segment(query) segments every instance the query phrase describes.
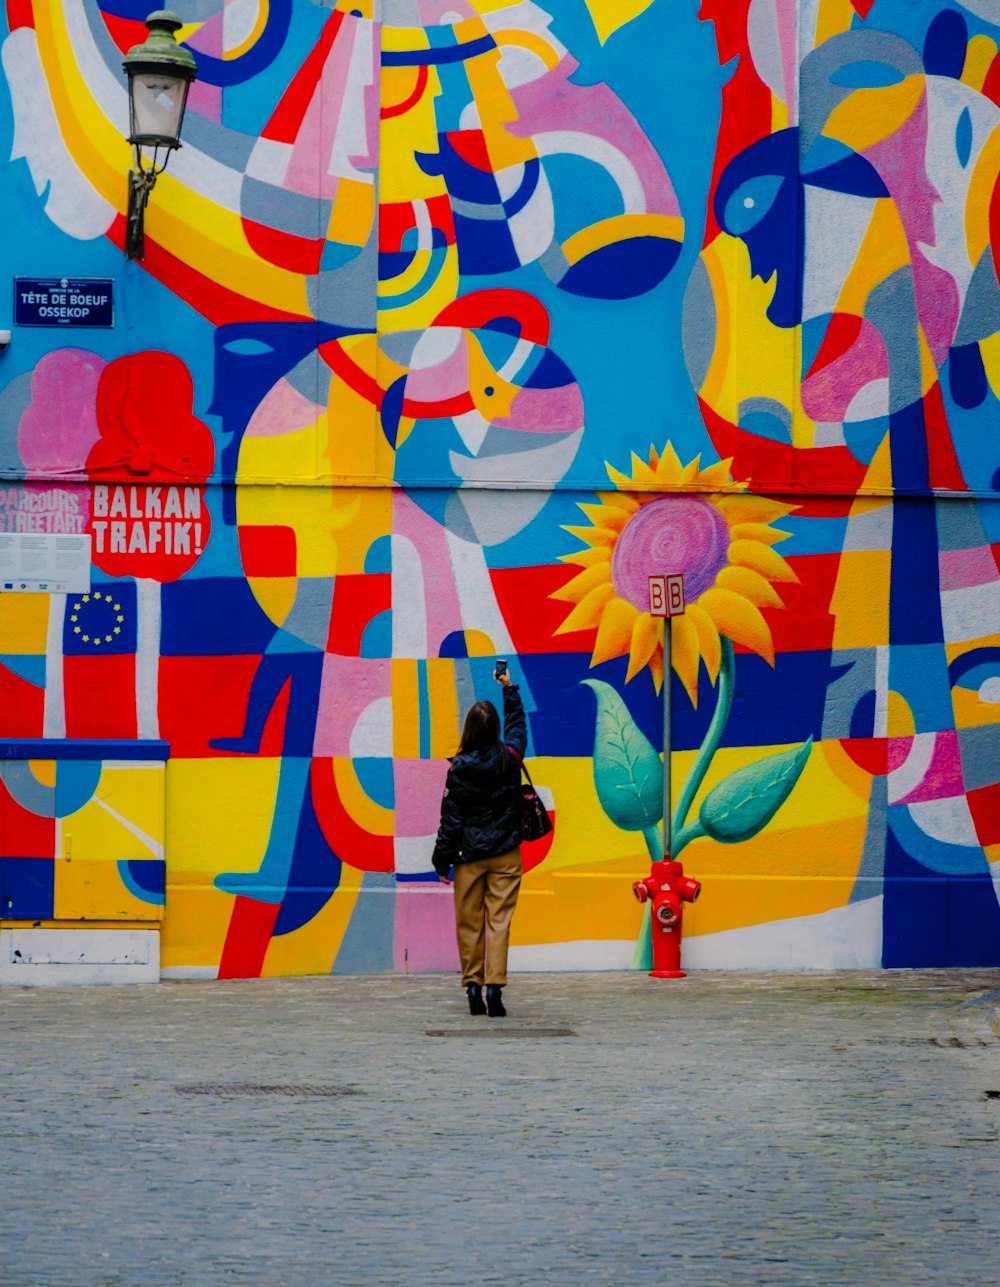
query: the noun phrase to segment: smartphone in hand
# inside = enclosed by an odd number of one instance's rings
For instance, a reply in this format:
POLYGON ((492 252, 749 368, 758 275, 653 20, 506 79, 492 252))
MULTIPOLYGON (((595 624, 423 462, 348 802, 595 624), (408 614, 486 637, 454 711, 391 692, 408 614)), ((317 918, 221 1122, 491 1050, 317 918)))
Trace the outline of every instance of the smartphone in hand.
POLYGON ((503 658, 497 658, 494 674, 497 679, 507 674, 507 660, 503 658))

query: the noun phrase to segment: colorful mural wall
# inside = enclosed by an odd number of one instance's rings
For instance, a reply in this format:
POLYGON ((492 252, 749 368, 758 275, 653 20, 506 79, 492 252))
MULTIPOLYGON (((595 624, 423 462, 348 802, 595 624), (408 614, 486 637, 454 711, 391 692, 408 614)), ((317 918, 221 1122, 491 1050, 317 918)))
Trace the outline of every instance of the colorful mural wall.
MULTIPOLYGON (((0 361, 0 534, 91 536, 88 594, 0 592, 0 739, 43 739, 57 749, 114 739, 167 747, 161 963, 166 974, 210 977, 454 969, 452 904, 430 865, 444 775, 468 704, 490 694, 493 657, 506 655, 529 712, 529 765, 555 820, 554 833, 529 848, 511 961, 516 968, 612 968, 644 963, 646 937, 630 887, 662 844, 661 684, 672 685, 674 849, 705 890, 684 920, 687 967, 1000 964, 1000 16, 991 0, 184 0, 182 37, 199 61, 180 149, 149 200, 143 263, 122 256, 129 147, 122 53, 145 37, 146 0, 6 0, 0 128, 6 279, 111 280, 113 325, 18 324, 0 361), (673 624, 672 673, 663 676, 662 626, 648 615, 647 574, 683 571, 689 610, 673 624)), ((38 814, 38 824, 0 828, 0 864, 52 861, 19 838, 53 816, 38 791, 18 794, 2 773, 3 807, 38 814)), ((41 924, 84 923, 85 904, 57 898, 41 924)), ((106 858, 119 873, 136 857, 108 834, 106 858)))

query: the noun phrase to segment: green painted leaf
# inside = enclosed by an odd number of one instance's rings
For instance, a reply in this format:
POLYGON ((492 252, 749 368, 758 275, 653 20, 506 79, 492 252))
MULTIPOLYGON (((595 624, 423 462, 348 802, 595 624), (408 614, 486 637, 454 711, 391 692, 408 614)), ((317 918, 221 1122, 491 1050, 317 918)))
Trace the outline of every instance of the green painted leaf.
POLYGON ((760 832, 771 820, 791 793, 802 772, 811 750, 812 740, 811 736, 802 746, 778 753, 735 771, 711 790, 702 803, 698 819, 706 835, 722 843, 735 843, 746 840, 760 832))
POLYGON ((642 831, 657 823, 662 816, 663 788, 663 768, 661 756, 637 726, 620 695, 609 684, 596 680, 585 680, 597 697, 597 717, 594 753, 594 777, 597 794, 604 811, 615 825, 625 830, 642 831))

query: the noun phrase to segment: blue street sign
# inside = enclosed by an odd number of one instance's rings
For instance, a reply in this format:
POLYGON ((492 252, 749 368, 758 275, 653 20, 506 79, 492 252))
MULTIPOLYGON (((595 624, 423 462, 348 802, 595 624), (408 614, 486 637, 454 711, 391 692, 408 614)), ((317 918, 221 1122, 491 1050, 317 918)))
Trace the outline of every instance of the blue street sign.
POLYGON ((56 279, 14 278, 14 324, 21 326, 114 327, 113 279, 96 279, 62 278, 56 279))

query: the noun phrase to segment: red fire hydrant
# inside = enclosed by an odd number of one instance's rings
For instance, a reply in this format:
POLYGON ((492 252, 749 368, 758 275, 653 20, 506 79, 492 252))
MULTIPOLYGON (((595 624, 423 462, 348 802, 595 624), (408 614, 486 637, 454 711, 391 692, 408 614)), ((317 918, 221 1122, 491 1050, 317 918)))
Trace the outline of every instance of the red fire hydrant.
POLYGON ((681 862, 664 860, 653 863, 650 876, 633 884, 634 895, 640 903, 651 902, 651 932, 653 963, 654 967, 649 976, 655 978, 684 978, 686 973, 680 967, 683 903, 696 901, 701 891, 701 883, 683 875, 681 862))

